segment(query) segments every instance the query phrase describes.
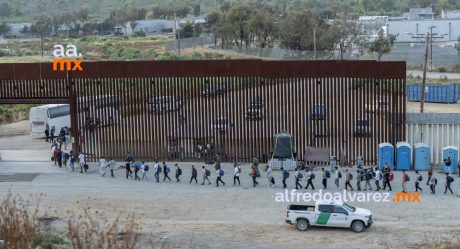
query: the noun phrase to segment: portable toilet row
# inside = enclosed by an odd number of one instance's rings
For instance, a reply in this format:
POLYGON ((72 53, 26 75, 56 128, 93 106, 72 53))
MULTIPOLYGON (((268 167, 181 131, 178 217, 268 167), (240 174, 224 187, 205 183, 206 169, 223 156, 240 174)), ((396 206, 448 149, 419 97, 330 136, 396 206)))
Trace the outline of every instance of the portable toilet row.
MULTIPOLYGON (((398 142, 396 145, 396 160, 394 159, 394 148, 392 144, 388 143, 383 143, 379 144, 378 155, 378 165, 381 169, 387 164, 391 169, 396 162, 396 170, 410 170, 412 150, 410 144, 406 142, 398 142)), ((428 170, 430 163, 430 149, 427 143, 418 143, 414 145, 414 170, 428 170)), ((443 149, 443 173, 456 173, 459 160, 459 149, 454 146, 448 146, 443 149)))

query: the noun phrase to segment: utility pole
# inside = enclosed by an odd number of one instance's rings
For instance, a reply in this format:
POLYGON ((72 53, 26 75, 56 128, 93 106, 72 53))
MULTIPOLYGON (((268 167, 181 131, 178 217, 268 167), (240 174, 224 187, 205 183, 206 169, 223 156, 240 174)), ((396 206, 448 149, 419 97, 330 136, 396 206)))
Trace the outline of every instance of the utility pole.
POLYGON ((426 84, 426 73, 427 69, 428 51, 428 43, 432 38, 430 37, 432 36, 427 33, 426 38, 426 43, 424 59, 423 78, 422 83, 421 100, 420 109, 420 113, 423 113, 424 111, 425 92, 426 84))
POLYGON ((317 56, 316 51, 317 51, 316 42, 316 28, 314 28, 313 31, 313 37, 314 53, 314 59, 317 60, 317 56))
MULTIPOLYGON (((430 34, 429 32, 430 36, 430 68, 431 72, 433 70, 432 65, 433 57, 432 59, 433 51, 432 53, 433 49, 433 37, 434 33, 433 32, 433 28, 435 28, 435 26, 431 26, 429 27, 430 31, 430 34)), ((427 36, 428 38, 428 33, 427 36)))

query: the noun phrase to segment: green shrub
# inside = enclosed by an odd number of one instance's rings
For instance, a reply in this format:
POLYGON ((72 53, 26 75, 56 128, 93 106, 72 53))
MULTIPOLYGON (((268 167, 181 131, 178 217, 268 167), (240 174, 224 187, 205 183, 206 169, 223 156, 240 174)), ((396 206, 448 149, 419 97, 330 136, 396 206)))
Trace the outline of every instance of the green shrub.
POLYGON ((147 35, 141 30, 137 30, 139 31, 135 31, 133 34, 134 37, 144 37, 147 35))
POLYGON ((439 72, 441 72, 442 73, 447 71, 445 67, 440 67, 438 68, 439 72))

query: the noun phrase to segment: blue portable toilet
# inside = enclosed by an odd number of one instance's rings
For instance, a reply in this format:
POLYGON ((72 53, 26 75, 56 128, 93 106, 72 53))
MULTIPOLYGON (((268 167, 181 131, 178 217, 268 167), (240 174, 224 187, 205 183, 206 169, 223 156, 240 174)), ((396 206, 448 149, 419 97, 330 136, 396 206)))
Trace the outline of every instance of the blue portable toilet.
POLYGON ((427 143, 418 143, 414 145, 414 166, 415 170, 428 170, 430 162, 430 149, 427 143))
POLYGON ((446 173, 456 173, 456 172, 458 165, 458 147, 454 146, 448 146, 443 149, 443 172, 446 173), (446 164, 446 160, 449 156, 451 160, 451 162, 450 166, 447 166, 446 164))
POLYGON ((396 169, 399 170, 410 170, 411 156, 411 146, 409 143, 405 142, 398 142, 396 145, 396 169))
POLYGON ((393 169, 394 163, 394 148, 392 144, 388 143, 380 143, 378 146, 378 166, 381 170, 387 163, 389 165, 390 169, 393 169))

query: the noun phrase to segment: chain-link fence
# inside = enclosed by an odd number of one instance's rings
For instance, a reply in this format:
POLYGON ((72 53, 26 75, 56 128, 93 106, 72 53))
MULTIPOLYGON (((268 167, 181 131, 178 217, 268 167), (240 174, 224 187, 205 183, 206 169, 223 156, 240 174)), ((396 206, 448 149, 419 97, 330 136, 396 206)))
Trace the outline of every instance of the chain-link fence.
MULTIPOLYGON (((278 48, 243 47, 239 47, 235 45, 222 45, 219 39, 216 40, 213 36, 205 36, 207 37, 186 38, 167 42, 165 46, 167 52, 173 52, 178 53, 181 49, 185 49, 197 47, 216 50, 217 51, 228 51, 245 55, 265 58, 293 60, 312 60, 316 58, 321 60, 336 59, 340 58, 339 51, 317 51, 317 52, 306 50, 294 50, 278 48)), ((385 55, 381 58, 384 61, 406 61, 408 65, 413 66, 423 65, 424 60, 425 47, 423 43, 396 43, 389 54, 385 55)), ((434 43, 431 51, 431 46, 429 51, 428 58, 429 67, 439 68, 440 67, 448 67, 460 64, 460 55, 454 47, 440 43, 434 43)), ((377 59, 375 55, 369 54, 361 55, 355 50, 345 52, 342 56, 343 59, 364 60, 373 60, 377 59)))

